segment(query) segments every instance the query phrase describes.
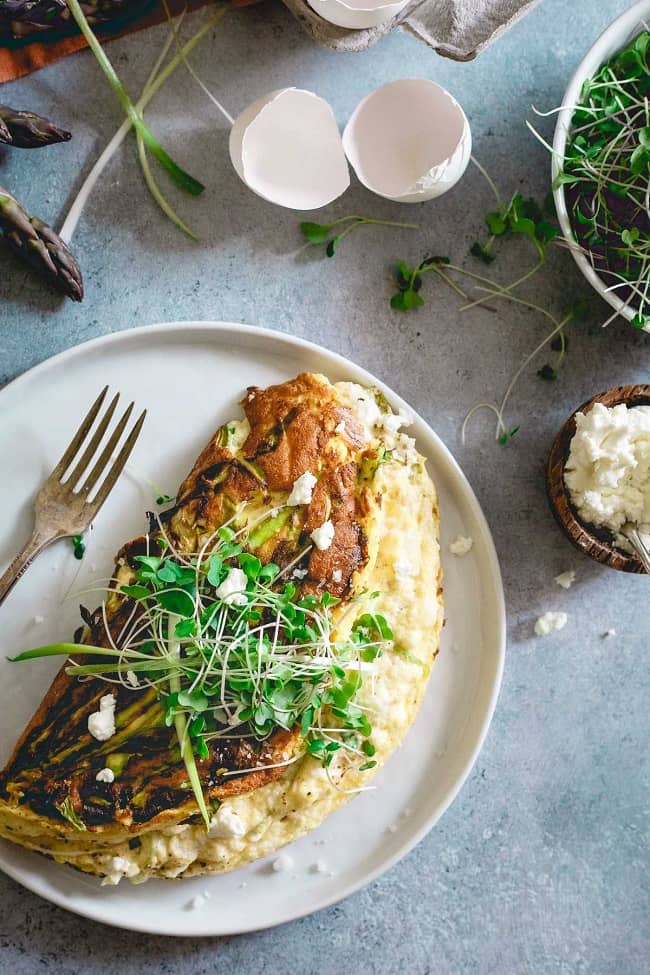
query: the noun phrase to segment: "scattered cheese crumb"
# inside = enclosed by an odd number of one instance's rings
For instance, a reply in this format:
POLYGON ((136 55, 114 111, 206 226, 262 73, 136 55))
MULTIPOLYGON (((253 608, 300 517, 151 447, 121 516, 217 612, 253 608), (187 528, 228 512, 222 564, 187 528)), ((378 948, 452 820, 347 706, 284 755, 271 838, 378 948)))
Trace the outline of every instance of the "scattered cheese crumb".
POLYGON ((139 680, 135 672, 131 670, 127 670, 126 675, 126 680, 131 687, 135 688, 139 687, 139 680))
POLYGON ((564 572, 556 576, 554 580, 556 584, 565 589, 569 589, 575 581, 576 575, 576 571, 572 569, 564 572))
POLYGON ((332 573, 332 581, 336 583, 342 583, 342 569, 335 569, 332 573))
POLYGON ((239 568, 231 568, 227 576, 216 590, 216 595, 227 605, 241 606, 246 604, 248 600, 245 592, 247 583, 247 577, 243 570, 239 568))
POLYGON ((329 549, 334 538, 334 527, 332 521, 328 520, 312 532, 310 537, 313 541, 317 549, 323 551, 329 549))
POLYGON ((306 505, 310 503, 312 499, 313 490, 318 480, 311 472, 307 471, 298 477, 294 483, 286 503, 290 506, 306 505))
POLYGON ((465 556, 473 547, 473 538, 460 535, 449 545, 450 553, 459 557, 465 556))
POLYGON ((272 866, 274 872, 284 872, 290 870, 294 867, 295 861, 289 854, 283 853, 274 860, 272 866))
POLYGON ((33 618, 33 623, 37 625, 39 625, 43 623, 44 619, 45 618, 41 615, 35 615, 33 618))
POLYGON ((397 825, 393 824, 392 824, 387 827, 387 832, 391 833, 392 834, 396 833, 398 829, 397 825))
POLYGON ((205 891, 193 897, 189 902, 187 906, 189 910, 197 910, 203 908, 208 900, 212 897, 209 891, 205 891))
POLYGON ((110 768, 106 767, 99 771, 96 776, 96 781, 106 783, 113 783, 115 778, 114 772, 110 768))
POLYGON ((98 711, 90 714, 88 718, 88 731, 96 740, 101 741, 107 740, 115 734, 115 707, 116 703, 114 695, 110 694, 101 698, 98 711))
POLYGON ((542 636, 547 635, 554 631, 562 629, 566 625, 568 618, 566 612, 553 612, 549 611, 538 618, 535 624, 534 631, 537 636, 542 636))
POLYGON ((609 628, 603 635, 603 637, 607 638, 616 636, 616 630, 613 628, 609 628))
POLYGON ((311 870, 313 873, 317 873, 324 874, 328 873, 328 867, 324 859, 319 859, 312 865, 311 870))
POLYGON ((342 434, 345 432, 346 426, 345 421, 340 421, 334 429, 334 432, 338 434, 342 434))
POLYGON ((301 580, 306 577, 308 573, 307 569, 297 568, 293 570, 292 576, 296 579, 301 580))

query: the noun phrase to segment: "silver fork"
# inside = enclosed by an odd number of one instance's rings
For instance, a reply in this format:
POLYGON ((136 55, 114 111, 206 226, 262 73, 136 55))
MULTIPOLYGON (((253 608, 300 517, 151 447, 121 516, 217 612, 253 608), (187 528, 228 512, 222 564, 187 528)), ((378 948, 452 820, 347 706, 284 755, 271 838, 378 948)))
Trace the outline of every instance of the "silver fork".
POLYGON ((63 455, 37 495, 34 508, 35 520, 33 533, 26 545, 0 577, 0 604, 37 555, 47 546, 60 538, 78 535, 86 530, 99 511, 118 479, 140 434, 146 415, 146 409, 137 419, 115 459, 111 460, 131 416, 134 406, 133 401, 123 414, 79 490, 74 491, 93 459, 114 415, 119 398, 119 392, 113 398, 89 440, 90 431, 101 410, 108 390, 106 385, 90 409, 63 455), (105 476, 92 500, 88 497, 96 487, 105 471, 105 476), (76 464, 67 478, 63 478, 76 459, 76 464))
POLYGON ((621 527, 621 532, 628 540, 634 549, 637 556, 643 565, 646 573, 650 574, 650 552, 639 533, 637 525, 631 522, 627 522, 621 527))

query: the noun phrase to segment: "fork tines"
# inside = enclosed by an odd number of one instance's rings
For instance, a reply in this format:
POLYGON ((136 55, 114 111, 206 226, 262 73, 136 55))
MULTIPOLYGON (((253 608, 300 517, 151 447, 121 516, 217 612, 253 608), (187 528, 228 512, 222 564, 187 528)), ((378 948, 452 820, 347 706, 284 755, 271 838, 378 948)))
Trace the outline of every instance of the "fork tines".
POLYGON ((130 403, 120 418, 96 459, 96 454, 106 435, 116 410, 120 395, 116 393, 101 416, 108 389, 106 385, 86 415, 74 437, 52 473, 52 477, 67 487, 70 491, 87 499, 98 483, 103 473, 108 472, 91 503, 98 509, 104 501, 120 475, 137 440, 146 416, 146 409, 139 417, 129 432, 116 457, 114 455, 122 438, 134 409, 134 402, 130 403), (94 459, 95 462, 80 487, 74 491, 94 459), (100 419, 89 439, 87 439, 99 415, 100 419), (76 459, 76 464, 68 475, 68 470, 76 459))

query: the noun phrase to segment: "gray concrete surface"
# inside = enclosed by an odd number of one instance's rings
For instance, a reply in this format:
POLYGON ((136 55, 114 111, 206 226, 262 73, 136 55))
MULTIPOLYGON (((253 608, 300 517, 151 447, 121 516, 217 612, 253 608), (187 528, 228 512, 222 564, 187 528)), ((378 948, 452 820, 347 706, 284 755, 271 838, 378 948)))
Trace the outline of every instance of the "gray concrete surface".
MULTIPOLYGON (((110 930, 67 914, 0 876, 0 971, 23 975, 49 970, 57 975, 247 973, 455 975, 462 973, 598 975, 642 975, 650 958, 648 878, 648 579, 614 574, 575 553, 553 524, 544 496, 544 463, 554 432, 572 409, 601 388, 648 379, 649 338, 618 322, 601 330, 608 309, 588 290, 567 253, 556 249, 525 294, 557 316, 582 297, 589 301, 588 319, 571 325, 569 356, 555 385, 536 378, 545 355, 527 369, 508 407, 509 422, 522 427, 506 450, 493 443, 491 419, 478 418, 464 447, 460 441, 460 421, 474 402, 499 396, 516 366, 543 336, 546 325, 540 314, 508 304, 460 315, 457 298, 431 279, 425 283, 426 306, 412 315, 390 311, 390 261, 399 256, 414 260, 433 250, 471 263, 466 254, 492 204, 488 188, 474 170, 445 198, 409 211, 372 196, 357 184, 326 213, 416 218, 420 232, 360 231, 332 262, 300 249, 297 215, 268 205, 250 193, 232 172, 227 155, 227 128, 187 74, 181 71, 150 107, 149 120, 167 147, 208 185, 200 202, 171 194, 203 236, 198 246, 185 239, 161 216, 143 188, 131 143, 118 154, 87 207, 74 242, 86 273, 87 299, 81 307, 61 302, 4 252, 0 291, 0 380, 6 382, 41 359, 94 336, 144 323, 182 318, 218 318, 255 323, 314 339, 370 368, 413 403, 454 451, 485 507, 501 558, 509 613, 509 648, 503 688, 487 743, 465 788, 435 830, 398 866, 362 892, 331 909, 277 930, 246 937, 191 943, 110 930), (535 616, 549 608, 566 609, 570 619, 564 631, 542 640, 531 636, 535 616), (552 583, 555 574, 573 566, 578 581, 567 594, 552 583)), ((628 4, 623 0, 546 0, 474 63, 448 63, 397 32, 363 55, 336 55, 313 46, 279 4, 250 9, 229 17, 192 59, 200 74, 234 114, 262 92, 289 84, 315 89, 331 101, 341 125, 368 90, 398 76, 427 76, 455 92, 472 120, 476 155, 495 177, 504 196, 518 190, 542 198, 548 189, 549 158, 523 126, 533 103, 544 109, 558 105, 572 68, 603 27, 628 4)), ((34 153, 2 152, 0 178, 42 216, 58 222, 83 175, 118 124, 121 116, 90 54, 82 54, 2 90, 2 100, 49 114, 74 129, 73 143, 34 153)), ((112 44, 110 54, 132 92, 140 87, 166 34, 162 27, 112 44)), ((507 243, 489 272, 511 280, 532 260, 524 242, 507 243)), ((552 120, 540 120, 540 131, 550 136, 552 120)))

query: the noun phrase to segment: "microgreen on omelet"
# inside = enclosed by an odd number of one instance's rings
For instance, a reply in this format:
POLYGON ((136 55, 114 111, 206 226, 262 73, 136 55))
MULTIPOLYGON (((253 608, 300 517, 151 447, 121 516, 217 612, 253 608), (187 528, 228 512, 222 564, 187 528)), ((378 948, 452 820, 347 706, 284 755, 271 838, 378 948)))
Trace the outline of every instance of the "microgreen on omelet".
MULTIPOLYGON (((74 644, 56 644, 21 653, 15 660, 57 655, 102 657, 102 663, 70 663, 66 673, 83 678, 94 677, 132 690, 155 687, 168 725, 175 728, 190 782, 207 825, 210 819, 196 763, 210 756, 210 742, 247 735, 264 742, 276 730, 300 727, 306 752, 328 768, 337 752, 344 752, 362 770, 373 768, 372 726, 367 708, 359 700, 366 670, 372 672, 375 660, 393 643, 393 633, 386 619, 371 608, 378 593, 357 597, 365 604, 346 637, 338 635, 336 608, 342 601, 328 592, 303 594, 291 578, 293 568, 311 550, 309 546, 285 568, 263 561, 246 549, 256 523, 237 532, 230 523, 220 527, 194 555, 177 550, 161 525, 161 536, 148 543, 148 554, 133 556, 133 581, 110 589, 112 596, 135 603, 121 634, 111 634, 106 623, 109 646, 101 648, 74 644), (239 588, 228 587, 235 573, 239 588)), ((273 516, 269 511, 258 522, 273 516)))

